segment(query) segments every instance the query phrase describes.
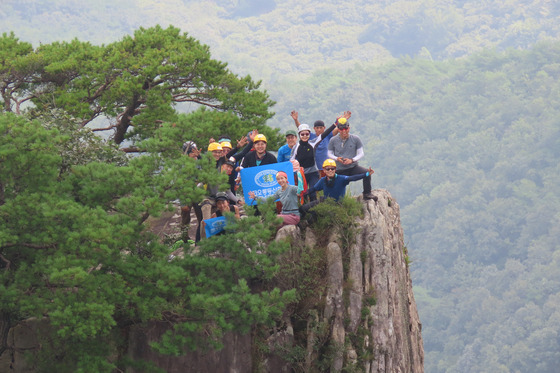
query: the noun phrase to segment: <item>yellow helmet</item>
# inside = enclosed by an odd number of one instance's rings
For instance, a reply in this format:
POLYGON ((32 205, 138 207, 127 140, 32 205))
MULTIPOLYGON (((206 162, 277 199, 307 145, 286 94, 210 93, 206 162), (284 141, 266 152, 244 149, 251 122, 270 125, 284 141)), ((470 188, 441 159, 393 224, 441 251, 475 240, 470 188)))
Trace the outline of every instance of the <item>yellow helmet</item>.
POLYGON ((225 147, 232 149, 232 146, 230 142, 225 141, 221 143, 220 144, 222 148, 227 148, 225 147))
POLYGON ((215 142, 211 143, 210 143, 208 147, 208 151, 221 151, 222 149, 221 145, 219 143, 215 142))
POLYGON ((265 135, 261 134, 259 134, 255 136, 254 143, 258 142, 259 141, 265 141, 263 142, 267 143, 267 139, 266 139, 265 135))
POLYGON ((323 163, 322 167, 324 168, 327 167, 336 167, 336 162, 332 159, 326 159, 323 163))

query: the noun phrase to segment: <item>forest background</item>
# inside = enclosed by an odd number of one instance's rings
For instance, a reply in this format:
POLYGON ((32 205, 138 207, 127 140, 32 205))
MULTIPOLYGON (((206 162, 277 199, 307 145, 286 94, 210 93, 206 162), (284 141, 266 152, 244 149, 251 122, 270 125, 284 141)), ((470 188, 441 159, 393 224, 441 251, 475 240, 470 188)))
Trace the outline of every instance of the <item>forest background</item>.
POLYGON ((352 132, 361 136, 367 151, 362 164, 375 168, 374 187, 388 189, 399 202, 410 257, 415 294, 423 327, 426 372, 555 372, 560 361, 560 82, 560 4, 550 0, 472 1, 329 1, 219 0, 211 1, 169 0, 98 0, 92 3, 73 0, 3 0, 0 9, 0 33, 13 31, 18 39, 37 45, 77 39, 99 45, 113 42, 141 27, 173 25, 210 46, 214 58, 228 62, 232 72, 259 80, 275 102, 275 116, 266 123, 285 131, 294 125, 288 113, 298 109, 302 122, 312 123, 319 118, 328 123, 345 110, 352 110, 352 132))

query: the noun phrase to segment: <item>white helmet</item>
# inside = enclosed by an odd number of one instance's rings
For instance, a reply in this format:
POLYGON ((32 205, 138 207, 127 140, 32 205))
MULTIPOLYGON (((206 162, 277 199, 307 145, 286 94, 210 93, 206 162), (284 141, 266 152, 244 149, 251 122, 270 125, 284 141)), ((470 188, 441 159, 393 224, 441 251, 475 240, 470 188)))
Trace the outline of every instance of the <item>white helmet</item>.
POLYGON ((298 128, 298 134, 302 132, 303 131, 309 131, 311 134, 311 130, 308 124, 301 124, 298 128))

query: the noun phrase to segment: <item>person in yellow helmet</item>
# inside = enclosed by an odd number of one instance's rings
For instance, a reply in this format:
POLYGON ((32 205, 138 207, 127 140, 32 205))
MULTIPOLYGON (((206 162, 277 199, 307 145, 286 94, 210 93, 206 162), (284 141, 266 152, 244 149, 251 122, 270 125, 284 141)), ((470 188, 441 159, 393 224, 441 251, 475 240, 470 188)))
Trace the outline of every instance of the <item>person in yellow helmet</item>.
MULTIPOLYGON (((325 137, 324 140, 317 144, 315 148, 315 155, 316 167, 318 168, 321 177, 325 176, 322 167, 324 160, 328 158, 327 154, 328 148, 328 144, 331 139, 338 134, 338 130, 336 127, 332 132, 325 137)), ((325 123, 321 120, 318 120, 314 122, 313 128, 314 132, 310 134, 309 141, 311 141, 320 136, 326 131, 325 123)), ((297 111, 293 110, 290 114, 298 130, 301 124, 299 120, 299 115, 297 111)), ((345 111, 343 115, 344 118, 348 119, 352 116, 350 111, 345 111)))
POLYGON ((241 166, 243 168, 253 167, 257 166, 270 164, 277 163, 276 157, 271 153, 266 150, 267 144, 267 140, 264 134, 259 134, 255 136, 253 141, 254 145, 254 151, 249 152, 243 159, 241 166))
POLYGON ((319 200, 313 201, 305 204, 299 208, 300 214, 303 219, 310 209, 318 204, 326 198, 332 198, 337 201, 345 195, 346 191, 346 187, 350 182, 360 180, 370 176, 374 171, 370 166, 365 173, 357 174, 349 176, 336 174, 337 165, 335 161, 331 159, 328 159, 323 162, 323 169, 327 175, 322 178, 314 185, 310 186, 308 190, 304 193, 316 192, 322 190, 325 195, 319 200))
MULTIPOLYGON (((337 127, 340 133, 331 139, 328 146, 328 158, 335 160, 337 167, 336 174, 350 176, 367 173, 367 169, 359 165, 358 162, 364 155, 363 145, 361 139, 357 136, 350 133, 350 124, 346 118, 340 118, 337 122, 337 127)), ((377 200, 376 196, 372 194, 371 179, 371 175, 363 178, 363 196, 364 200, 377 200)))
POLYGON ((236 197, 236 180, 238 175, 237 171, 238 163, 252 148, 254 139, 258 134, 258 130, 255 129, 237 141, 237 146, 233 148, 229 139, 223 139, 224 136, 218 141, 222 149, 222 155, 216 162, 216 168, 228 174, 228 183, 230 186, 229 191, 226 191, 231 203, 241 203, 240 199, 236 197), (230 163, 233 162, 232 169, 230 163), (239 151, 242 147, 244 148, 240 151, 239 151))
POLYGON ((211 142, 208 147, 208 151, 212 153, 213 158, 217 161, 222 157, 223 150, 220 144, 216 142, 211 142))

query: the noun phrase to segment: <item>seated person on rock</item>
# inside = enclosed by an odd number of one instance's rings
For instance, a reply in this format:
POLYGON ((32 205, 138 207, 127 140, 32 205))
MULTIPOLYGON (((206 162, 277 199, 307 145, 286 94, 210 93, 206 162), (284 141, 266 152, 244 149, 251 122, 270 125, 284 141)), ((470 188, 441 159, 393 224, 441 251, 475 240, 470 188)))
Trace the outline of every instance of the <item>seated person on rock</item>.
MULTIPOLYGON (((240 219, 240 212, 238 206, 230 204, 227 194, 224 192, 218 192, 215 197, 216 210, 211 216, 211 218, 222 217, 227 212, 233 213, 236 219, 240 219)), ((203 237, 206 238, 206 223, 204 220, 202 223, 202 229, 201 229, 203 237)), ((220 235, 226 232, 222 230, 222 231, 215 235, 220 235)))
MULTIPOLYGON (((361 139, 357 136, 350 133, 350 125, 346 118, 340 118, 336 121, 339 134, 331 139, 328 146, 328 157, 336 161, 337 167, 336 174, 350 176, 354 175, 366 173, 367 169, 359 165, 358 162, 364 155, 363 145, 361 139)), ((364 200, 377 200, 376 196, 371 193, 371 176, 368 176, 363 179, 363 196, 364 200)))
MULTIPOLYGON (((282 206, 281 212, 278 216, 282 218, 283 222, 281 226, 298 224, 300 220, 300 214, 298 208, 298 187, 294 185, 289 185, 286 172, 280 171, 276 175, 276 179, 281 188, 269 197, 275 200, 280 199, 282 206)), ((251 199, 255 200, 256 198, 254 191, 249 191, 248 194, 251 199)), ((258 199, 264 201, 263 197, 258 199)))
MULTIPOLYGON (((324 195, 320 200, 312 201, 303 205, 299 209, 301 217, 302 218, 315 206, 327 198, 333 198, 336 202, 346 194, 346 187, 351 181, 355 181, 363 179, 374 173, 373 169, 370 166, 365 173, 357 174, 349 176, 337 174, 336 171, 337 166, 335 161, 331 159, 328 159, 323 162, 323 169, 327 175, 322 178, 314 185, 309 187, 306 193, 323 190, 324 195)), ((310 212, 315 216, 312 211, 310 212)))
POLYGON ((212 218, 224 216, 224 212, 232 212, 236 219, 240 219, 240 211, 238 206, 230 204, 227 194, 224 192, 218 192, 215 199, 216 205, 216 211, 212 214, 212 218))

